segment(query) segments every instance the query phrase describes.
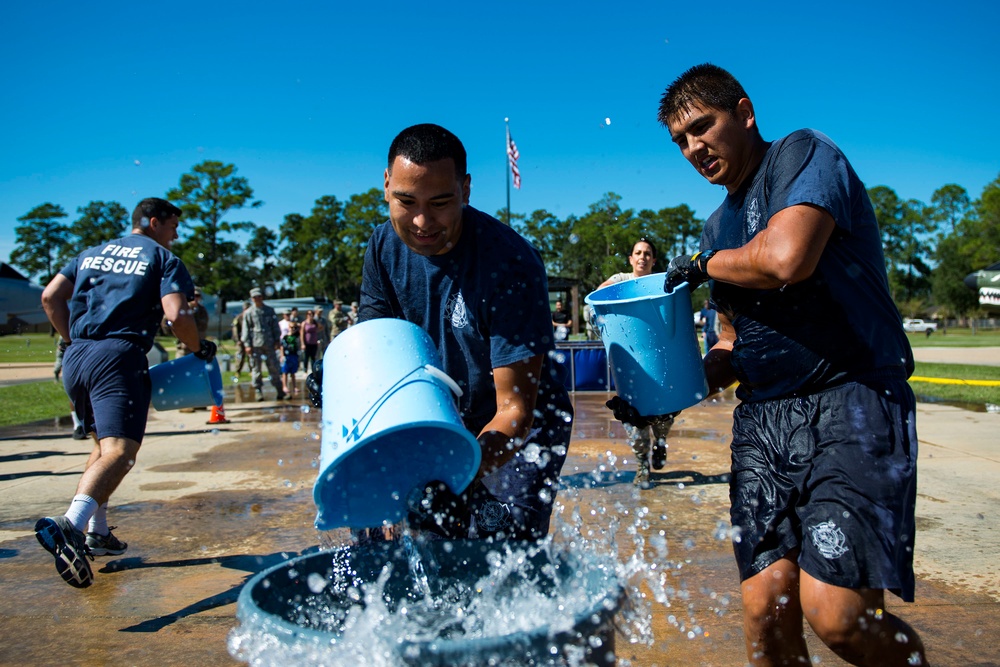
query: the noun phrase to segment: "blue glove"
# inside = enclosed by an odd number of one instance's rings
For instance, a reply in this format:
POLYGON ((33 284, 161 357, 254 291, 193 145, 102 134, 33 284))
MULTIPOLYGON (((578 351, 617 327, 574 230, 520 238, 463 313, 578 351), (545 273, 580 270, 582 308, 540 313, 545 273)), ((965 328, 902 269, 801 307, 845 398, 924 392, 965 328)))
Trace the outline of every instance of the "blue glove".
POLYGON ((200 346, 198 351, 194 352, 194 356, 208 363, 212 361, 215 358, 217 350, 217 346, 214 342, 203 339, 200 342, 200 346))
POLYGON ((692 291, 711 278, 707 272, 707 263, 715 254, 716 250, 699 251, 691 256, 684 255, 676 257, 670 261, 666 273, 664 285, 664 291, 670 294, 680 283, 687 282, 692 291))

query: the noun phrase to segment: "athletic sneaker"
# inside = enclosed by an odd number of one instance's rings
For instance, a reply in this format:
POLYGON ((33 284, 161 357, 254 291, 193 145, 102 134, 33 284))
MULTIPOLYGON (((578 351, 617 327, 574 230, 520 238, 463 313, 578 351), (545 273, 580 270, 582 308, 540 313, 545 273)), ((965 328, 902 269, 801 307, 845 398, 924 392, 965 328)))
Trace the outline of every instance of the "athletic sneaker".
POLYGON ((107 535, 103 535, 93 532, 86 532, 86 546, 92 556, 119 555, 123 554, 127 549, 127 543, 121 541, 113 535, 113 530, 117 526, 111 526, 107 535))
POLYGON ((655 470, 660 470, 665 467, 667 459, 667 446, 661 441, 659 442, 655 442, 652 447, 652 468, 655 470))
POLYGON ((73 526, 65 516, 41 518, 35 525, 36 537, 41 545, 54 556, 57 572, 70 585, 79 588, 89 587, 93 582, 93 575, 87 558, 93 559, 88 550, 84 534, 73 526))
POLYGON ((84 440, 88 439, 88 436, 83 427, 84 426, 76 426, 72 436, 74 440, 84 440))

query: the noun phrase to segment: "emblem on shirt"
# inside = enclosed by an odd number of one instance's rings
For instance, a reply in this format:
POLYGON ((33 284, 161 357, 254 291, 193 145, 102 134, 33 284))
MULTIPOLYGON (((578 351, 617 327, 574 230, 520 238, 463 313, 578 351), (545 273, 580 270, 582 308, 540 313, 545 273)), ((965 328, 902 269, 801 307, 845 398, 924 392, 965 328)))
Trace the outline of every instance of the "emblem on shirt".
POLYGON ((761 215, 756 197, 755 197, 751 202, 746 213, 746 226, 748 234, 752 236, 758 230, 760 223, 761 215))
POLYGON ((832 521, 827 521, 808 528, 811 539, 814 545, 822 556, 828 559, 833 559, 838 558, 843 555, 849 550, 846 545, 846 537, 841 529, 835 525, 832 521))
POLYGON ((487 532, 496 532, 510 525, 511 521, 511 515, 509 507, 506 503, 491 499, 486 501, 476 512, 478 526, 487 532))
POLYGON ((466 305, 461 290, 458 293, 450 297, 446 305, 446 317, 450 319, 451 325, 454 329, 459 329, 467 327, 469 323, 466 305))

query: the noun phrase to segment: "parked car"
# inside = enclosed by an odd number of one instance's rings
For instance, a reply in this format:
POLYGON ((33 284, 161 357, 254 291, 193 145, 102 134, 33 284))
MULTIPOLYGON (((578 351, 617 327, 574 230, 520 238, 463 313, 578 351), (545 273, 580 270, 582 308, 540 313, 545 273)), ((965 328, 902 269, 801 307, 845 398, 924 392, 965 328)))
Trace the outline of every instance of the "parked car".
POLYGON ((924 333, 928 336, 937 329, 937 324, 933 322, 920 319, 904 319, 903 323, 903 327, 905 331, 913 333, 924 333))

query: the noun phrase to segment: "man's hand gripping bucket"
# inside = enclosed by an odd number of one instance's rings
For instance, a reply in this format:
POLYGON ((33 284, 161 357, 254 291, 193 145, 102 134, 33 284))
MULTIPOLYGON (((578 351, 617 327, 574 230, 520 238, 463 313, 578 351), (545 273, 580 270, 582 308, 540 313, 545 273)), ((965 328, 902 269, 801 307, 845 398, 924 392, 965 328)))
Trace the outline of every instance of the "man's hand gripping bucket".
POLYGON ((462 390, 440 367, 439 357, 429 336, 415 324, 395 319, 375 319, 348 328, 333 340, 323 357, 323 420, 320 471, 312 493, 317 507, 316 527, 322 531, 340 527, 364 528, 400 521, 407 515, 406 495, 414 488, 435 480, 444 481, 455 494, 464 491, 474 478, 481 461, 480 446, 474 435, 465 428, 454 401, 462 390))

